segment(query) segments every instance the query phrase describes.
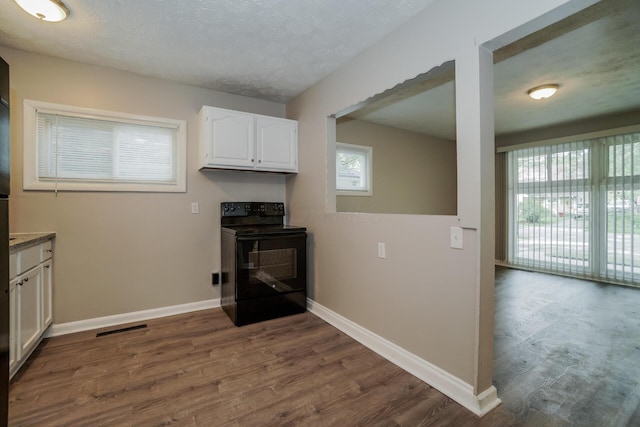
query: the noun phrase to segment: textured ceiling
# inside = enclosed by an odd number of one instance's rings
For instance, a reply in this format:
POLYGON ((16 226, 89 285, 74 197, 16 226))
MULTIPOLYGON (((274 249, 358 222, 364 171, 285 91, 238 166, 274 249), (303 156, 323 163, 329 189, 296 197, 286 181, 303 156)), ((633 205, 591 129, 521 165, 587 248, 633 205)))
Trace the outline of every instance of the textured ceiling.
POLYGON ((64 0, 70 12, 69 18, 58 24, 40 22, 23 11, 12 0, 3 0, 0 9, 0 45, 90 64, 134 72, 237 94, 283 102, 302 92, 420 12, 435 0, 105 0, 64 0))
MULTIPOLYGON (((72 14, 67 20, 56 24, 40 22, 21 10, 12 0, 3 0, 0 10, 0 45, 63 58, 83 63, 98 65, 278 102, 286 102, 332 72, 424 9, 434 0, 64 0, 72 14)), ((498 61, 495 66, 495 126, 497 135, 519 132, 586 118, 640 109, 640 0, 604 0, 563 22, 495 52, 498 61), (526 96, 526 91, 533 86, 550 82, 559 83, 560 91, 553 98, 536 102, 526 96)), ((455 140, 454 87, 450 82, 405 100, 359 117, 365 119, 455 140)))
MULTIPOLYGON (((579 120, 632 111, 640 111, 640 0, 605 0, 568 19, 494 52, 497 62, 494 67, 495 132, 498 136, 527 131, 579 120), (555 82, 561 87, 556 95, 546 100, 536 101, 527 96, 528 88, 555 82)), ((451 140, 455 139, 455 99, 453 82, 449 82, 390 105, 385 104, 365 114, 350 113, 351 117, 432 135, 451 140)))

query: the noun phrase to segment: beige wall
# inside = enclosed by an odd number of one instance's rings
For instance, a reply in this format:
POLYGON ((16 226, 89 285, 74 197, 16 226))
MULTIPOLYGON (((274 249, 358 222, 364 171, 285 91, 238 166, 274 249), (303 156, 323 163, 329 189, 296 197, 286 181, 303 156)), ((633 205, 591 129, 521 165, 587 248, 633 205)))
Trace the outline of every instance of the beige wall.
POLYGON ((503 147, 534 142, 538 142, 558 138, 562 138, 618 128, 640 124, 640 111, 631 111, 623 113, 593 117, 583 120, 561 124, 523 132, 496 136, 496 147, 503 147))
POLYGON ((311 292, 314 300, 320 304, 411 352, 420 358, 471 385, 476 395, 491 387, 493 341, 494 177, 492 54, 478 45, 510 32, 490 45, 495 48, 521 37, 588 5, 585 1, 575 2, 549 13, 553 8, 564 5, 565 0, 546 0, 537 2, 501 0, 448 0, 436 2, 415 18, 288 104, 288 116, 300 121, 299 174, 286 185, 294 223, 306 224, 312 236, 311 292), (458 178, 458 216, 368 214, 335 212, 330 176, 336 152, 327 141, 332 129, 327 117, 452 59, 456 61, 456 103, 458 178), (464 250, 449 248, 449 227, 464 226, 464 250), (386 259, 377 258, 377 242, 386 242, 386 259), (544 13, 544 18, 526 23, 544 13))
POLYGON ((248 200, 285 201, 285 177, 281 175, 228 172, 198 172, 196 162, 198 138, 197 113, 203 104, 283 117, 283 105, 71 62, 0 47, 0 55, 10 64, 11 90, 11 172, 10 232, 53 231, 57 232, 54 277, 54 324, 218 298, 220 288, 211 286, 211 273, 219 268, 220 256, 219 205, 221 201, 248 200), (22 112, 24 99, 28 99, 137 114, 187 120, 188 124, 187 194, 63 192, 58 194, 22 190, 22 112), (200 213, 196 215, 190 213, 191 202, 200 202, 200 213))
POLYGON ((399 213, 410 214, 456 215, 457 198, 456 165, 456 149, 455 142, 360 120, 346 120, 336 124, 336 139, 340 142, 373 147, 373 155, 372 196, 337 196, 336 205, 337 212, 399 213))

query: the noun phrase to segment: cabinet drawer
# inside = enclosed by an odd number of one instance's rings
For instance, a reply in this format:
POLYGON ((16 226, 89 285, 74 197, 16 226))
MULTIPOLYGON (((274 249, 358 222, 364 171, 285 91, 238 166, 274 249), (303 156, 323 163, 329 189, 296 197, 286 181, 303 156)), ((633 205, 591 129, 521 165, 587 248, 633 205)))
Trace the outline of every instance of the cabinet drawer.
POLYGON ((40 261, 44 261, 51 258, 52 256, 52 241, 50 240, 40 245, 41 249, 41 256, 40 261))
POLYGON ((16 253, 12 253, 14 254, 10 254, 9 261, 9 278, 11 279, 15 278, 18 274, 18 254, 16 253))
POLYGON ((19 253, 18 274, 20 274, 29 270, 37 265, 41 262, 41 251, 40 244, 36 246, 30 247, 20 251, 19 253))

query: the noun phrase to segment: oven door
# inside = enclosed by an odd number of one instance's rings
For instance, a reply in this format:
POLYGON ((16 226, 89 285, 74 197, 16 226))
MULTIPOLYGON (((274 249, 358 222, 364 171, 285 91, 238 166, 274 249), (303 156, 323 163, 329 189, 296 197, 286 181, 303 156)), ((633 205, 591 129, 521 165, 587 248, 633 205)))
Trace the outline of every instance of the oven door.
POLYGON ((306 291, 306 233, 296 233, 294 234, 285 234, 242 236, 237 236, 236 265, 236 301, 262 297, 285 294, 298 291, 306 291))

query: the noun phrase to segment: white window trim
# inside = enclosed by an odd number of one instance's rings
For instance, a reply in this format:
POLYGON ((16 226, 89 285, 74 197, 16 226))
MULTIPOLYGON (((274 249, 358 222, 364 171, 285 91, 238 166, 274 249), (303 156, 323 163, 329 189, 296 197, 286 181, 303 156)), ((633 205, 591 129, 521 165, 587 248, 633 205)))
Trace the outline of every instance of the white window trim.
MULTIPOLYGON (((353 150, 363 152, 366 157, 366 176, 368 185, 368 189, 364 190, 342 190, 337 188, 337 176, 336 179, 336 195, 343 196, 373 196, 373 181, 372 177, 373 173, 373 156, 372 151, 373 147, 369 146, 344 143, 340 142, 336 142, 336 154, 335 158, 337 159, 337 153, 340 149, 340 148, 353 150)), ((336 161, 334 158, 334 164, 336 161)))
POLYGON ((134 192, 186 192, 186 158, 187 154, 186 121, 180 120, 138 115, 43 102, 25 99, 23 120, 24 128, 23 177, 23 190, 74 191, 134 192), (36 114, 37 110, 54 113, 67 113, 88 118, 108 120, 114 120, 131 123, 176 128, 177 132, 176 163, 176 184, 170 184, 77 182, 61 182, 39 181, 37 171, 38 162, 36 137, 37 131, 36 114))

